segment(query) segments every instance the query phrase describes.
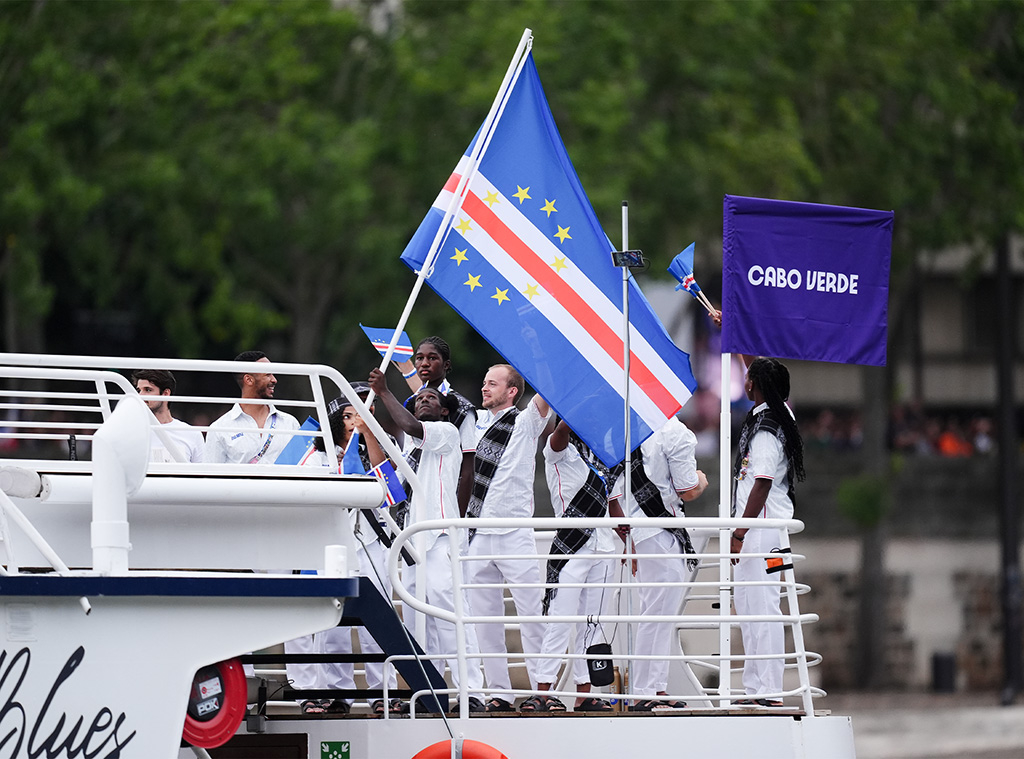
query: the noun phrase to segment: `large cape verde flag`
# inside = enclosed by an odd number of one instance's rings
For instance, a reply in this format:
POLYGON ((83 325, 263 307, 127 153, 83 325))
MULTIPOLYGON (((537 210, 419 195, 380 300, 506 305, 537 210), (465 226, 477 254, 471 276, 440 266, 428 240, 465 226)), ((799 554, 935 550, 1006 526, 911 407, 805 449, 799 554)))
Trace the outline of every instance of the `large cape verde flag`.
MULTIPOLYGON (((428 283, 507 359, 607 465, 613 465, 624 459, 624 356, 621 270, 612 266, 612 245, 602 229, 573 168, 553 120, 532 57, 528 54, 490 136, 479 131, 401 257, 415 272, 421 268, 464 172, 471 172, 460 206, 446 231, 428 283), (474 172, 469 157, 477 140, 490 138, 474 172)), ((696 387, 687 355, 675 346, 636 284, 629 281, 631 444, 638 445, 679 410, 696 387)))
POLYGON ((888 294, 893 212, 725 195, 724 206, 723 243, 723 308, 722 351, 796 359, 881 366, 886 364, 888 294))

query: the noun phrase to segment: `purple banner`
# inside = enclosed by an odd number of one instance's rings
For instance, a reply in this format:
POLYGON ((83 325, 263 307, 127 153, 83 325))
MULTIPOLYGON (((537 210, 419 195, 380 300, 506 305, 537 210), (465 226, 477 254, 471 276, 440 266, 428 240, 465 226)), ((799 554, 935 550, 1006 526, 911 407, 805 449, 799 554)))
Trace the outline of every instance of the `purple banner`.
POLYGON ((881 366, 886 364, 887 315, 893 212, 725 195, 724 203, 722 351, 796 359, 881 366))

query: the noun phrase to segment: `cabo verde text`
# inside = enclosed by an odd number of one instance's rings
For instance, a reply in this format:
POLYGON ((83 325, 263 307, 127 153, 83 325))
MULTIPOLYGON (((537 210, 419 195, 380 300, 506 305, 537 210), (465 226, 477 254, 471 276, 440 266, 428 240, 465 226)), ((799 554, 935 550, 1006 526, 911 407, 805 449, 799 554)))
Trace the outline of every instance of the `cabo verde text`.
POLYGON ((859 275, 839 272, 808 270, 804 273, 797 269, 788 269, 780 267, 754 265, 748 271, 747 278, 752 285, 796 290, 802 288, 824 292, 857 295, 859 275))

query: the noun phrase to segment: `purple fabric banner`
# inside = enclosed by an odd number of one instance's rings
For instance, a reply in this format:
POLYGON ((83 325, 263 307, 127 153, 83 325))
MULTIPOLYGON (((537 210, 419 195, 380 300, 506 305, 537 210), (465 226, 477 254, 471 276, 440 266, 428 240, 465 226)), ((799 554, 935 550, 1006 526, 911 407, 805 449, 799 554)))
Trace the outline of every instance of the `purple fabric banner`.
POLYGON ((725 195, 724 203, 722 351, 794 359, 881 366, 886 364, 887 315, 893 212, 725 195))

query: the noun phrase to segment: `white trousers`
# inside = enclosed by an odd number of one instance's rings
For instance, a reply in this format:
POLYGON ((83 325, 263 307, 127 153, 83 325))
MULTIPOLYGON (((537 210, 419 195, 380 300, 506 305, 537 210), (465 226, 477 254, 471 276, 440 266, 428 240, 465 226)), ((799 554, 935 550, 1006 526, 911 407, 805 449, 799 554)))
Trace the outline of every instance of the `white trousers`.
MULTIPOLYGON (((550 604, 548 612, 549 616, 588 615, 601 615, 607 587, 562 587, 570 583, 605 583, 611 569, 611 561, 595 557, 608 554, 595 554, 589 548, 589 543, 568 560, 559 574, 559 586, 550 604)), ((552 622, 544 626, 542 654, 563 654, 566 650, 573 624, 552 622)), ((546 658, 538 661, 536 672, 538 683, 555 683, 562 661, 557 658, 546 658)), ((574 683, 578 685, 591 682, 586 659, 574 659, 571 665, 574 683)), ((576 623, 575 628, 575 642, 573 653, 580 654, 584 653, 587 628, 587 623, 576 623)), ((598 639, 592 642, 603 642, 603 637, 598 634, 598 639)))
MULTIPOLYGON (((686 580, 686 564, 678 542, 669 532, 661 530, 654 535, 636 543, 635 551, 639 554, 662 554, 663 558, 637 558, 637 580, 641 583, 680 582, 686 580)), ((637 626, 634 650, 637 655, 666 656, 673 654, 673 637, 676 633, 674 624, 667 622, 641 622, 637 626)), ((668 689, 669 659, 635 660, 632 669, 633 680, 630 691, 650 697, 668 689)), ((683 587, 641 587, 636 588, 641 607, 640 615, 674 615, 678 613, 684 594, 683 587)))
MULTIPOLYGON (((747 696, 781 692, 783 685, 785 638, 784 625, 780 622, 747 622, 739 624, 745 655, 778 654, 779 658, 760 660, 747 660, 744 664, 742 680, 747 696)), ((781 615, 781 586, 736 587, 734 593, 734 607, 738 615, 781 615)), ((734 569, 734 581, 739 582, 780 582, 781 574, 767 574, 765 557, 755 558, 740 558, 734 569)), ((767 553, 781 545, 779 531, 771 529, 750 529, 745 535, 741 553, 767 553)))
MULTIPOLYGON (((518 616, 540 616, 543 592, 539 586, 542 579, 538 559, 506 559, 508 555, 537 554, 533 529, 520 528, 504 534, 476 534, 470 543, 468 557, 494 555, 498 558, 466 562, 465 567, 467 583, 530 583, 538 586, 529 588, 512 586, 510 590, 518 616)), ((473 616, 504 616, 503 589, 499 588, 468 589, 467 594, 473 616)), ((504 624, 495 623, 477 624, 477 637, 481 653, 507 653, 504 624)), ((495 689, 511 689, 507 658, 483 658, 483 666, 487 687, 495 689)), ((536 623, 522 623, 520 627, 523 650, 527 654, 540 652, 543 639, 543 625, 536 623)), ((532 688, 536 688, 536 659, 527 658, 526 665, 532 688)), ((494 693, 499 697, 508 701, 514 700, 509 694, 494 693)))
MULTIPOLYGON (((390 602, 392 595, 391 584, 387 575, 387 550, 378 540, 357 547, 357 554, 361 575, 367 576, 382 595, 390 602), (380 578, 374 571, 375 566, 380 578)), ((353 663, 330 663, 318 666, 320 678, 318 688, 355 689, 354 668, 353 663)), ((334 653, 351 654, 352 650, 352 627, 336 627, 316 634, 317 652, 327 654, 334 653)), ((367 687, 371 689, 382 689, 384 681, 384 664, 380 662, 365 662, 364 669, 367 687)), ((383 651, 365 627, 361 626, 356 628, 361 654, 378 654, 383 651)), ((392 666, 388 675, 389 689, 397 688, 397 676, 392 666)), ((350 703, 354 700, 347 697, 346 702, 350 703)))
MULTIPOLYGON (((441 534, 425 553, 424 559, 426 574, 424 602, 454 613, 454 587, 450 551, 451 539, 448 534, 441 534)), ((445 654, 454 687, 459 687, 460 683, 457 654, 458 648, 455 624, 427 614, 425 620, 426 638, 423 647, 428 654, 435 655, 445 654)), ((483 681, 479 659, 467 659, 467 670, 466 685, 470 695, 482 697, 483 681)), ((417 589, 417 565, 402 567, 402 583, 414 597, 417 589)), ((466 625, 466 654, 479 653, 475 625, 466 625)), ((403 614, 405 622, 410 631, 415 635, 416 621, 420 614, 406 604, 403 614)), ((469 615, 468 600, 463 592, 463 613, 469 615)), ((442 663, 436 662, 440 670, 442 663)))

